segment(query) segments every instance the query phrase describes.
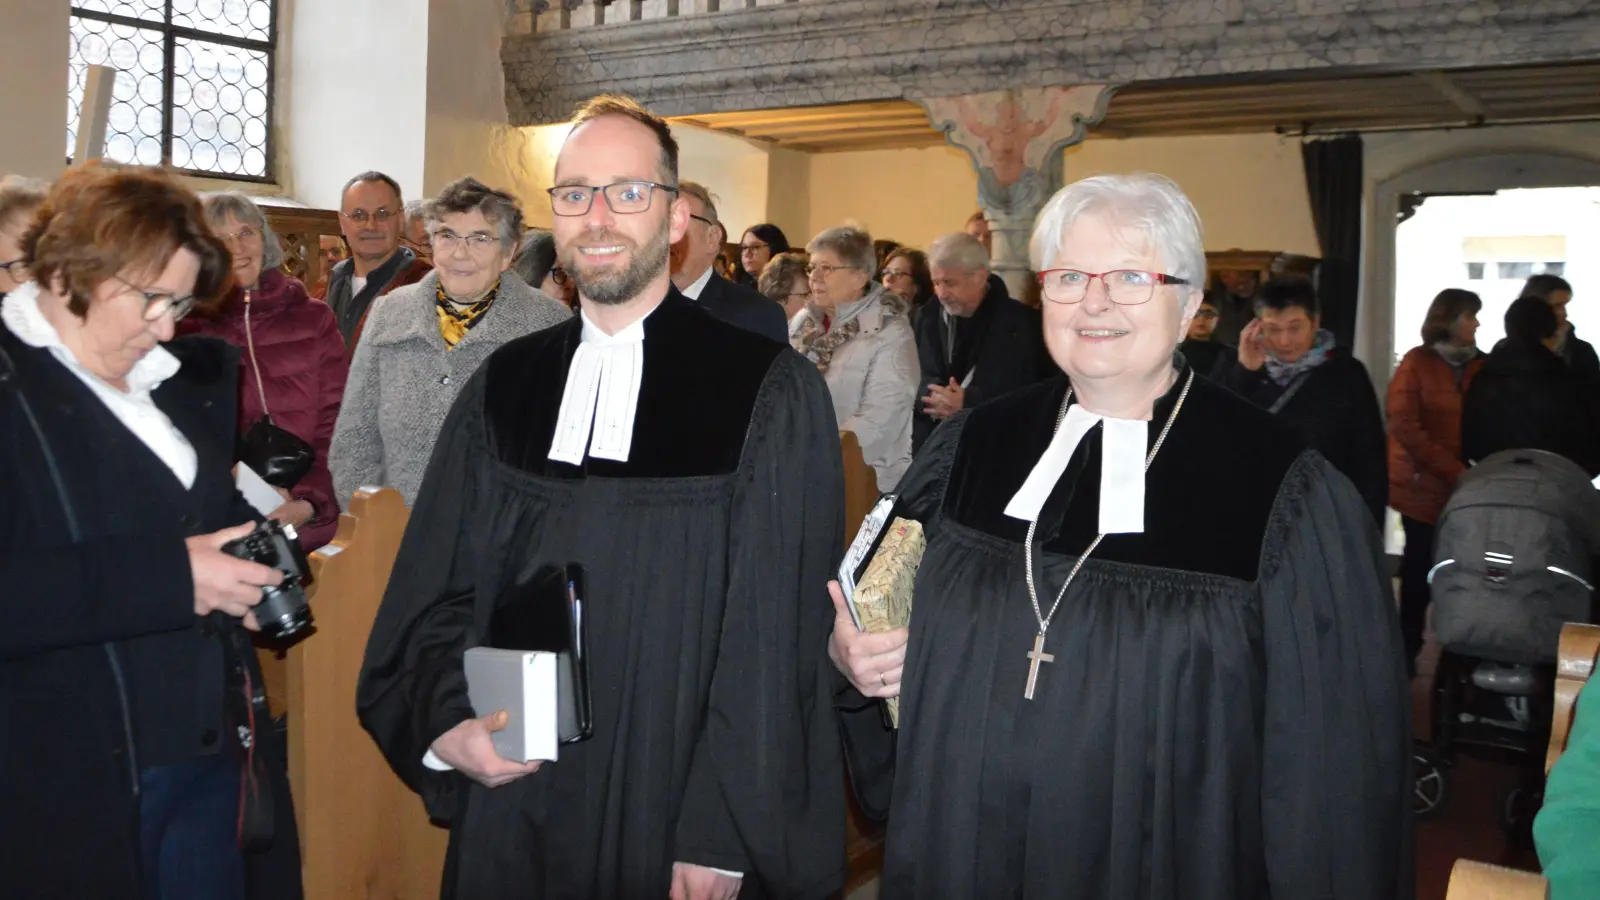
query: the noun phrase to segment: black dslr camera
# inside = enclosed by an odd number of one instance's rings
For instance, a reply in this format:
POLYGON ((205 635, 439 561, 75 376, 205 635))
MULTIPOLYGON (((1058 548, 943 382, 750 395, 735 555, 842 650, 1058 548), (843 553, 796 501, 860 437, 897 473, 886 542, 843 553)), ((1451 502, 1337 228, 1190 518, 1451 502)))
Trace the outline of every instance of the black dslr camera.
POLYGON ((313 618, 303 587, 311 581, 307 561, 293 526, 268 519, 247 536, 224 544, 220 550, 237 558, 268 566, 281 572, 284 577, 279 585, 262 587, 262 601, 253 609, 263 637, 275 642, 286 642, 294 638, 312 624, 313 618))

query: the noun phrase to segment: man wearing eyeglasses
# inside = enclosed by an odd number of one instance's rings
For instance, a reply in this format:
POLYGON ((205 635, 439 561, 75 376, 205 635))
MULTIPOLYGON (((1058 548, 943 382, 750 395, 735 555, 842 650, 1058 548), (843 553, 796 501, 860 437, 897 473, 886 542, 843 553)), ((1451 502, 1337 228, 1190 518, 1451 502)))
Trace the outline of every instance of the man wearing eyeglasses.
POLYGON ((334 311, 349 353, 353 353, 365 315, 375 299, 398 287, 418 282, 431 271, 431 266, 400 244, 406 220, 399 184, 384 173, 369 171, 356 176, 347 183, 341 195, 340 227, 351 252, 350 258, 336 264, 329 273, 325 289, 315 296, 326 301, 334 311))
POLYGON ((709 191, 697 182, 684 181, 679 184, 680 201, 690 209, 690 222, 682 239, 672 246, 672 282, 684 296, 697 302, 714 316, 739 327, 782 343, 788 343, 788 328, 781 309, 758 292, 718 275, 713 269, 725 235, 709 191))
POLYGON ((550 196, 557 261, 578 288, 579 317, 503 345, 465 385, 443 425, 369 642, 357 700, 359 716, 394 769, 452 831, 444 896, 485 900, 540 898, 717 900, 828 897, 844 880, 844 778, 825 646, 834 615, 825 585, 843 544, 843 471, 832 401, 818 369, 790 348, 720 320, 679 292, 670 279, 669 246, 691 226, 693 204, 679 197, 676 142, 664 121, 625 98, 601 97, 581 108, 557 160, 550 196), (543 761, 502 758, 491 735, 508 726, 507 712, 472 706, 463 661, 466 646, 520 649, 498 624, 497 610, 527 608, 527 584, 555 577, 581 591, 592 729, 543 761))

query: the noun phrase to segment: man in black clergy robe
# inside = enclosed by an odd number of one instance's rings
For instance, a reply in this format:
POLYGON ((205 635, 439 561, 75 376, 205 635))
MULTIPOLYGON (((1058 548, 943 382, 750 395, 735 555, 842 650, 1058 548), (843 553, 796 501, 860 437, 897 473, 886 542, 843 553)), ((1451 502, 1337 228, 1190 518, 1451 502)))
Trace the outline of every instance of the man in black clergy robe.
POLYGON ((1053 376, 1057 371, 1044 346, 1040 313, 1009 297, 1003 282, 991 278, 987 251, 979 239, 965 232, 940 237, 929 245, 927 255, 938 304, 927 304, 913 317, 922 391, 913 422, 913 449, 919 449, 938 424, 959 411, 1053 376))
POLYGON ((842 887, 845 866, 843 777, 824 648, 833 615, 825 585, 843 544, 843 474, 831 401, 818 371, 786 346, 721 322, 680 295, 669 282, 667 248, 689 223, 689 207, 676 197, 677 146, 665 122, 623 98, 597 98, 580 110, 557 162, 551 198, 558 258, 578 287, 582 316, 502 346, 469 381, 443 427, 368 645, 358 696, 359 715, 394 769, 451 831, 442 896, 461 900, 821 898, 842 887), (461 657, 468 647, 496 645, 490 618, 540 572, 573 562, 584 566, 592 738, 560 747, 558 761, 523 764, 498 757, 490 740, 506 715, 470 705, 461 657))

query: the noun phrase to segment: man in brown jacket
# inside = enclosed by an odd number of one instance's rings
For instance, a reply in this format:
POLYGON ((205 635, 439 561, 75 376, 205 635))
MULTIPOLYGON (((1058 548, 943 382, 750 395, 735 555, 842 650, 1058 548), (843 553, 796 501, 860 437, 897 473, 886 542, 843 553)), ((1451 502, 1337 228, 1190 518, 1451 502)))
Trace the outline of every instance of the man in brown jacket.
POLYGON ((352 257, 335 265, 329 273, 325 290, 316 295, 332 307, 349 353, 353 354, 367 311, 375 299, 398 287, 419 282, 432 268, 400 243, 406 220, 399 184, 383 173, 369 171, 355 176, 346 185, 341 195, 340 225, 352 257))

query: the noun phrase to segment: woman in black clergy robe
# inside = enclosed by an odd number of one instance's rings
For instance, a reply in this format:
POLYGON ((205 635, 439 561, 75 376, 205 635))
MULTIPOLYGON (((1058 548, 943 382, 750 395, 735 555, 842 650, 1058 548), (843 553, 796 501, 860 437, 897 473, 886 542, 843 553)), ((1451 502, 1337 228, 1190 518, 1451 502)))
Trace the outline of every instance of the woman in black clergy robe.
POLYGON ((895 514, 922 522, 929 542, 917 576, 909 633, 860 634, 845 613, 837 619, 829 653, 852 683, 840 696, 852 777, 866 806, 890 805, 882 895, 886 900, 995 897, 1148 900, 1391 900, 1413 896, 1407 691, 1397 621, 1372 518, 1351 483, 1270 416, 1206 380, 1173 353, 1198 305, 1205 268, 1198 217, 1176 185, 1158 176, 1107 176, 1081 181, 1056 194, 1039 218, 1031 251, 1043 285, 1046 344, 1066 375, 959 414, 935 432, 902 483, 895 514), (902 697, 899 734, 889 736, 877 708, 860 697, 902 697))

